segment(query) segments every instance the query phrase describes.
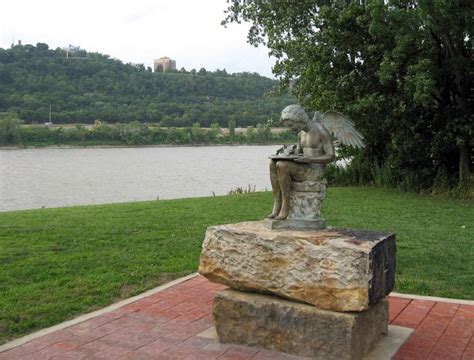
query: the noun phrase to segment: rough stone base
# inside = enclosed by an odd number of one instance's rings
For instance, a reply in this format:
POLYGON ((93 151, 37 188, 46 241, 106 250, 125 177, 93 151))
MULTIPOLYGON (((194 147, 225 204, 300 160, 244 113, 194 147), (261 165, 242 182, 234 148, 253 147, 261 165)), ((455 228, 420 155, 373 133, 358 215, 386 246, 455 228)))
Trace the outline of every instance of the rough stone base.
POLYGON ((396 246, 394 234, 348 229, 303 230, 269 229, 261 221, 214 226, 207 229, 200 259, 199 273, 211 281, 225 285, 236 290, 277 295, 290 300, 307 303, 322 309, 337 311, 364 311, 389 294, 394 287, 396 246))
POLYGON ((324 310, 308 305, 293 302, 266 295, 245 293, 233 290, 224 290, 215 295, 213 310, 214 321, 218 337, 221 342, 255 346, 301 356, 327 360, 362 359, 382 336, 388 334, 388 303, 385 298, 366 311, 355 313, 342 313, 324 310))
POLYGON ((284 220, 266 219, 263 222, 264 226, 269 229, 284 229, 305 230, 303 229, 312 230, 320 230, 326 228, 326 224, 324 218, 318 218, 320 219, 312 220, 288 219, 284 220))

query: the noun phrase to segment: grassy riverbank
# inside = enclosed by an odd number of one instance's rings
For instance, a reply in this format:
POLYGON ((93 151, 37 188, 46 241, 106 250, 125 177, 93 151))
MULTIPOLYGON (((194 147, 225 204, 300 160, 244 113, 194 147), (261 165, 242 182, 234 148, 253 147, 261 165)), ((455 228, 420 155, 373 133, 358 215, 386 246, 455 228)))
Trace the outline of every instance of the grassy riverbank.
MULTIPOLYGON (((204 232, 209 225, 260 219, 270 210, 272 199, 270 193, 252 193, 243 195, 65 208, 0 213, 0 343, 104 306, 116 300, 134 295, 174 278, 196 271, 204 232)), ((329 225, 390 231, 396 232, 398 246, 397 291, 401 292, 468 299, 474 299, 474 229, 472 222, 474 215, 474 203, 427 197, 393 191, 368 188, 331 188, 323 211, 329 225)))

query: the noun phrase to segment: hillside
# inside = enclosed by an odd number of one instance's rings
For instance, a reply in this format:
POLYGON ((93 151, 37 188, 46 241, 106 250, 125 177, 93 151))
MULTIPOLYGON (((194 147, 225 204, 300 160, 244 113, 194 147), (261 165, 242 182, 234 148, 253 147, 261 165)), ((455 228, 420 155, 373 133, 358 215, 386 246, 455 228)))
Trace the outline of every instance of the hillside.
POLYGON ((154 123, 159 123, 163 126, 174 126, 185 127, 197 122, 206 127, 216 122, 225 127, 231 119, 239 126, 247 126, 265 122, 270 118, 276 118, 283 107, 292 101, 287 97, 264 97, 265 93, 269 92, 278 82, 254 73, 228 74, 224 69, 209 73, 205 69, 167 73, 155 73, 141 64, 125 64, 121 61, 99 53, 92 53, 82 50, 67 58, 66 52, 59 48, 51 50, 47 44, 39 43, 35 46, 29 45, 15 46, 10 49, 0 49, 0 112, 15 112, 27 123, 42 123, 48 120, 50 102, 52 106, 52 119, 54 123, 92 123, 97 119, 111 123, 136 121, 154 123))

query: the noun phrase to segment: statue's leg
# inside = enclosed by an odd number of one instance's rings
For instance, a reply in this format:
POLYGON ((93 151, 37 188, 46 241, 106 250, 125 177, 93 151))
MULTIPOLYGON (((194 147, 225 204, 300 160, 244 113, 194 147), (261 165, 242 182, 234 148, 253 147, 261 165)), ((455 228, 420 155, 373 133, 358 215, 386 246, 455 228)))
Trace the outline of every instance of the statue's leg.
POLYGON ((270 177, 273 193, 274 200, 274 204, 272 213, 267 217, 271 218, 275 218, 279 213, 281 208, 282 203, 282 199, 279 181, 278 179, 277 168, 277 161, 271 160, 270 161, 270 177))
POLYGON ((290 161, 278 161, 277 165, 276 163, 278 177, 279 185, 281 192, 281 200, 282 198, 280 213, 274 218, 278 220, 282 220, 286 219, 289 213, 290 205, 291 178, 290 171, 291 165, 294 164, 290 161))

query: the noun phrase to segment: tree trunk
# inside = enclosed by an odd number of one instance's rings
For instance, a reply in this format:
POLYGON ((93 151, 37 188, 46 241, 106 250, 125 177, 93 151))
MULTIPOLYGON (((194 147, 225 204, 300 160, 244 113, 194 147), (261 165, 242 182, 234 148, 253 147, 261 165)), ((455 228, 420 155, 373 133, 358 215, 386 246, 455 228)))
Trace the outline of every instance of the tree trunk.
POLYGON ((471 148, 469 139, 464 139, 458 141, 458 146, 460 150, 459 163, 459 177, 460 185, 464 185, 468 184, 470 180, 471 164, 471 148))

